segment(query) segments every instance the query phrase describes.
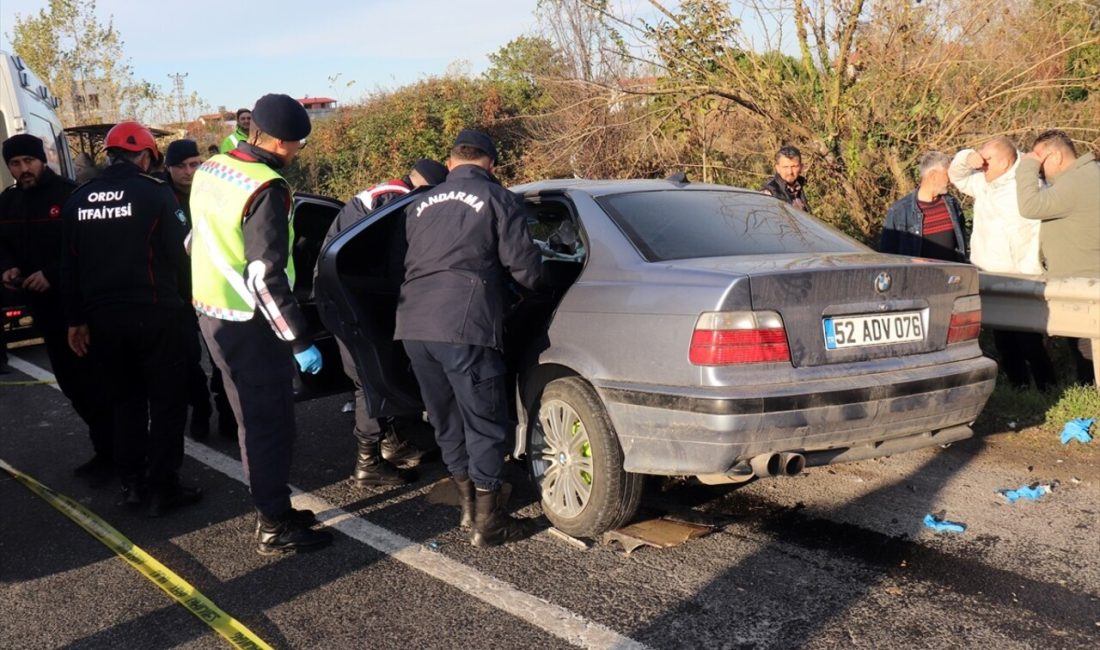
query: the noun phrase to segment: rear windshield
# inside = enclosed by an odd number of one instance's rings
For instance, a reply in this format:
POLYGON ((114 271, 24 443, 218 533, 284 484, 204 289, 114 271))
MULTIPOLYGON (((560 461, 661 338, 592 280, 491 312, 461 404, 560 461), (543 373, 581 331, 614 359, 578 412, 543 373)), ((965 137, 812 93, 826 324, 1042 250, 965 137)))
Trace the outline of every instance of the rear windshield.
POLYGON ((862 245, 810 216, 766 195, 741 192, 714 190, 662 190, 611 195, 599 198, 598 202, 649 262, 693 258, 815 252, 820 253, 840 253, 866 250, 862 245))

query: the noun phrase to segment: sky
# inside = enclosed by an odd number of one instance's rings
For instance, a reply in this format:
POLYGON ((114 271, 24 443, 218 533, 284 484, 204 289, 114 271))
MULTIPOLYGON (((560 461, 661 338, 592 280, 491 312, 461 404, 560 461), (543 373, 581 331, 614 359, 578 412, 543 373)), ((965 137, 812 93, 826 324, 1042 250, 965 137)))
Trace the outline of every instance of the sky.
MULTIPOLYGON (((186 72, 185 95, 196 92, 212 109, 250 107, 258 97, 273 91, 299 97, 329 96, 343 103, 353 102, 376 90, 391 89, 446 72, 454 62, 466 61, 470 72, 479 73, 490 65, 487 57, 509 41, 534 30, 536 0, 419 0, 415 2, 388 0, 268 0, 258 4, 200 0, 165 3, 128 0, 96 0, 96 12, 103 24, 113 17, 136 78, 158 85, 167 92, 174 87, 169 75, 186 72)), ((0 5, 0 45, 11 53, 10 36, 16 15, 31 16, 47 5, 47 0, 4 0, 0 5)))

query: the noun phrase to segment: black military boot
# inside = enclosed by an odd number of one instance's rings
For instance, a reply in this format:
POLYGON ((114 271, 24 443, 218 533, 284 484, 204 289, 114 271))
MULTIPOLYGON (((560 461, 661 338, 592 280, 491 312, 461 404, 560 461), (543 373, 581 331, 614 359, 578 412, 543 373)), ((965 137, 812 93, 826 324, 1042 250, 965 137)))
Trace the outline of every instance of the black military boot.
POLYGON ((467 478, 451 477, 454 483, 458 492, 461 508, 460 527, 464 529, 473 528, 475 509, 475 488, 473 482, 467 478))
POLYGON ((134 477, 121 477, 123 501, 127 507, 134 508, 142 504, 145 497, 145 491, 143 483, 140 478, 134 477))
POLYGON ((418 465, 427 452, 408 441, 401 440, 392 424, 387 423, 383 426, 385 433, 381 445, 382 455, 384 459, 401 468, 410 468, 418 465))
POLYGON ((491 491, 475 489, 475 510, 471 542, 474 547, 492 547, 520 540, 530 536, 535 532, 534 522, 526 519, 516 519, 507 514, 501 501, 499 488, 491 491))
POLYGON ((258 513, 257 538, 257 551, 262 555, 272 555, 284 553, 312 551, 325 547, 333 541, 331 532, 313 530, 303 524, 302 517, 299 513, 308 512, 292 510, 277 518, 270 518, 258 513))
POLYGON ((358 440, 358 449, 357 460, 352 478, 358 487, 377 486, 391 486, 408 484, 416 480, 416 474, 408 470, 400 469, 382 457, 381 442, 367 443, 358 440))
POLYGON ((182 485, 177 480, 165 486, 154 489, 150 492, 146 515, 151 518, 158 518, 170 511, 197 503, 202 498, 202 489, 198 487, 190 487, 182 485))
MULTIPOLYGON (((289 519, 295 524, 304 528, 312 528, 320 523, 313 511, 309 510, 302 510, 291 508, 283 517, 289 519)), ((255 535, 257 539, 260 539, 262 523, 261 524, 262 517, 257 517, 257 521, 255 535)))

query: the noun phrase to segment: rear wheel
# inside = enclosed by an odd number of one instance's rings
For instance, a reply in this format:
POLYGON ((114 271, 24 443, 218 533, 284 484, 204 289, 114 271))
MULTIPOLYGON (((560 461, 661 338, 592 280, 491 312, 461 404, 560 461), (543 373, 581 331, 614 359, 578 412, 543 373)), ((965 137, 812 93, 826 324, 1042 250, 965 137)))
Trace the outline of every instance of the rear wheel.
POLYGON ((639 507, 644 476, 623 471, 623 451, 595 390, 577 376, 553 380, 543 389, 537 420, 531 428, 528 453, 531 474, 540 489, 543 512, 559 530, 573 536, 593 537, 623 525, 635 515, 639 507))

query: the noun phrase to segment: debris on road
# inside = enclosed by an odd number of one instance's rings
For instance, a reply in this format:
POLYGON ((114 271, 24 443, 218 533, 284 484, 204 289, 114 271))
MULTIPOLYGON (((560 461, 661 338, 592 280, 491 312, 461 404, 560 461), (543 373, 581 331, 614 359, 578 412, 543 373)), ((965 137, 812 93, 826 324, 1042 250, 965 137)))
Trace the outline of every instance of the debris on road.
POLYGON ((966 529, 966 525, 960 522, 954 522, 946 520, 944 511, 939 513, 927 514, 924 518, 923 523, 926 527, 938 532, 944 532, 963 533, 966 529))
POLYGON ((711 526, 661 518, 641 521, 622 528, 604 533, 601 539, 603 546, 616 541, 620 543, 628 556, 639 547, 644 545, 656 548, 670 548, 706 535, 714 530, 711 526))
POLYGON ((1009 489, 1003 489, 997 490, 997 493, 1005 497, 1009 503, 1015 503, 1018 499, 1035 500, 1053 491, 1053 486, 1046 484, 1037 484, 1025 485, 1015 490, 1009 489))
POLYGON ((1064 446, 1072 440, 1076 440, 1081 443, 1086 444, 1091 443, 1092 437, 1089 432, 1095 422, 1095 418, 1077 418, 1066 423, 1061 433, 1061 442, 1064 446))
POLYGON ((569 535, 554 527, 548 528, 548 533, 552 536, 580 550, 586 550, 590 547, 589 543, 581 539, 569 535))

